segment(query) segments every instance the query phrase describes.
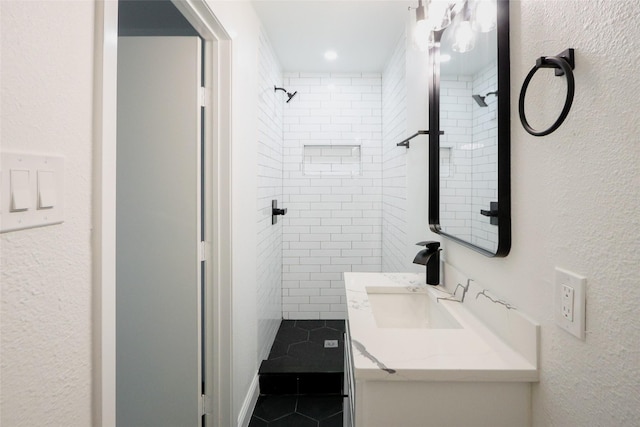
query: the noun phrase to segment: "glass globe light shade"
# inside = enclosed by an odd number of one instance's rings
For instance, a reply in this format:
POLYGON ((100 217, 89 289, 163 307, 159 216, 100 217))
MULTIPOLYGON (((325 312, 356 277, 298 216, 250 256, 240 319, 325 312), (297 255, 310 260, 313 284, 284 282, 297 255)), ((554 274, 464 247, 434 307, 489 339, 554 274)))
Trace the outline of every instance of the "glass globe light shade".
POLYGON ((480 0, 477 4, 475 10, 473 22, 474 22, 474 28, 478 31, 484 33, 494 30, 497 26, 497 6, 494 0, 480 0))
POLYGON ((452 46, 452 50, 456 52, 463 53, 470 51, 475 47, 475 34, 470 21, 462 21, 457 24, 455 31, 454 41, 452 46))

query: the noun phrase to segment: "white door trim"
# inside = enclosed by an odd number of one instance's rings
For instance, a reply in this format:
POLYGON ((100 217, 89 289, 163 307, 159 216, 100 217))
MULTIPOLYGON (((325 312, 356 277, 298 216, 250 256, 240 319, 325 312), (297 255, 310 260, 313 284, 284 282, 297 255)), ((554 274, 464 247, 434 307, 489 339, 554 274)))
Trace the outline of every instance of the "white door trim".
MULTIPOLYGON (((211 107, 206 114, 205 137, 207 150, 205 183, 212 191, 206 195, 208 218, 205 224, 208 248, 212 262, 207 263, 207 282, 210 286, 206 305, 208 332, 206 353, 212 364, 208 369, 206 394, 213 397, 214 403, 209 425, 231 426, 232 401, 231 264, 231 44, 229 36, 203 0, 171 0, 205 40, 208 62, 205 67, 206 85, 211 91, 211 107)), ((98 0, 96 4, 94 70, 94 106, 93 209, 93 304, 93 426, 116 427, 115 397, 115 340, 115 312, 116 152, 118 2, 114 0, 98 0)))

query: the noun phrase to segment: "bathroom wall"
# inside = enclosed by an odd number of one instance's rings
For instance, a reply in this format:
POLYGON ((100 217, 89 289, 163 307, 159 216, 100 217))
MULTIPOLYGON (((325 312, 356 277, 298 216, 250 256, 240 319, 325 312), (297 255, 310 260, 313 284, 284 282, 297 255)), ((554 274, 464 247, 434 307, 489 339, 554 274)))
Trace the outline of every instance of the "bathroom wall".
POLYGON ((0 106, 1 150, 61 155, 65 157, 65 194, 64 224, 0 234, 0 319, 0 377, 0 425, 16 427, 27 426, 56 426, 84 427, 92 424, 92 316, 91 247, 93 62, 94 2, 62 1, 51 2, 1 1, 0 6, 1 95, 0 106))
MULTIPOLYGON (((451 242, 444 242, 444 252, 448 261, 541 324, 541 381, 534 385, 532 407, 534 426, 635 426, 640 415, 640 329, 638 317, 640 264, 640 152, 638 119, 640 83, 636 77, 640 43, 639 10, 635 1, 554 1, 524 0, 511 2, 511 96, 512 250, 506 259, 490 259, 451 242), (564 124, 550 136, 536 138, 526 133, 519 122, 517 104, 520 87, 526 75, 541 55, 554 55, 570 47, 576 48, 576 93, 573 106, 564 124), (587 340, 578 340, 555 325, 553 316, 554 294, 554 269, 556 265, 587 277, 587 340)), ((527 113, 532 124, 539 129, 551 125, 562 108, 566 86, 565 79, 554 77, 550 69, 537 72, 527 94, 527 113)))
POLYGON ((407 236, 407 149, 395 145, 407 137, 407 94, 406 71, 406 38, 404 34, 398 39, 393 53, 382 75, 382 123, 383 135, 382 154, 383 158, 382 167, 383 182, 382 187, 382 222, 383 226, 382 239, 382 271, 405 271, 406 262, 404 255, 407 236))
POLYGON ((427 73, 428 59, 427 54, 410 48, 411 40, 403 33, 399 38, 383 73, 383 202, 382 206, 383 224, 383 271, 423 272, 425 267, 411 263, 415 255, 420 249, 415 243, 432 238, 428 224, 428 135, 419 135, 410 141, 410 148, 398 147, 396 144, 420 130, 428 130, 428 96, 427 73))
MULTIPOLYGON (((208 1, 209 7, 232 38, 232 163, 232 227, 233 248, 232 261, 232 329, 233 343, 232 356, 233 360, 232 383, 232 422, 239 422, 252 409, 251 404, 257 391, 257 371, 264 342, 260 342, 258 334, 259 326, 259 313, 268 313, 267 306, 261 306, 258 301, 259 287, 257 282, 258 274, 258 235, 260 212, 258 205, 258 162, 260 150, 259 145, 259 104, 264 104, 264 100, 260 102, 261 80, 258 71, 260 67, 261 25, 250 3, 246 1, 208 1)), ((260 291, 264 294, 269 291, 260 291)))
POLYGON ((283 317, 287 319, 343 319, 347 313, 342 273, 346 271, 381 271, 381 193, 382 189, 381 154, 382 127, 381 96, 381 76, 377 74, 285 73, 283 86, 291 92, 298 91, 298 95, 284 106, 283 206, 289 210, 283 220, 283 317), (348 159, 350 169, 336 168, 336 161, 343 155, 337 154, 336 147, 359 149, 360 163, 348 159), (308 151, 305 159, 305 146, 309 149, 325 146, 324 153, 308 151))
POLYGON ((258 360, 260 361, 267 358, 282 317, 282 221, 272 225, 272 200, 277 200, 279 205, 282 205, 283 113, 285 95, 282 91, 275 92, 274 86, 282 87, 282 72, 266 34, 262 30, 259 35, 258 64, 259 68, 258 107, 258 139, 257 168, 258 174, 257 213, 258 241, 256 265, 257 269, 258 343, 258 360))

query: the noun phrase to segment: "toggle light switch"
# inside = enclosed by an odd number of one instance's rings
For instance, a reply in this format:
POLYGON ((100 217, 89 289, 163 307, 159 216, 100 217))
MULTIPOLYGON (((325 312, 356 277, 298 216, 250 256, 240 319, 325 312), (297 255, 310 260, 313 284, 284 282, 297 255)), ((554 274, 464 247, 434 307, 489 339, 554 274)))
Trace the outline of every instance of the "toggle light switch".
POLYGON ((38 209, 49 209, 54 207, 57 201, 57 197, 55 175, 52 171, 39 171, 37 172, 38 204, 38 209))
POLYGON ((30 201, 30 175, 29 170, 12 170, 10 172, 10 194, 11 196, 10 211, 15 212, 25 211, 29 209, 30 201))

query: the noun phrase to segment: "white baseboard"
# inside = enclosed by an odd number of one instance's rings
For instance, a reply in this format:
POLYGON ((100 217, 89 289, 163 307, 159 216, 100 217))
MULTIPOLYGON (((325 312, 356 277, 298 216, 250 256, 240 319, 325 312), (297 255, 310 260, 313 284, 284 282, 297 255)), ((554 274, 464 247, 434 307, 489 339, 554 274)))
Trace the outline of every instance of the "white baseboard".
POLYGON ((250 422, 253 411, 259 395, 259 386, 258 375, 257 372, 252 381, 240 411, 237 422, 237 427, 248 427, 250 422))

